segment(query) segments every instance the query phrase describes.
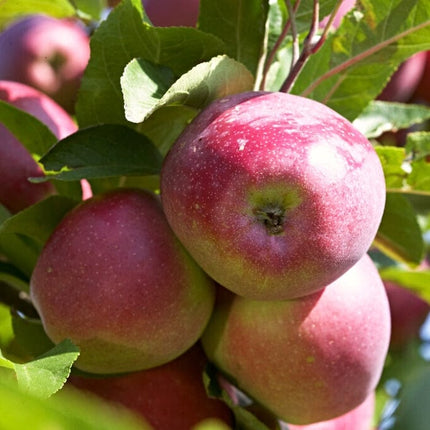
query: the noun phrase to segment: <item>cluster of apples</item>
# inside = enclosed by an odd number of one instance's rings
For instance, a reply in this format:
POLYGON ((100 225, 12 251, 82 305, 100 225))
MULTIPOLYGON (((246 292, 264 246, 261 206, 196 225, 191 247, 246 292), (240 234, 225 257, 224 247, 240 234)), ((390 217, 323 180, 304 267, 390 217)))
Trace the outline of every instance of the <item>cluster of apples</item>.
MULTIPOLYGON (((118 189, 87 199, 65 216, 44 246, 31 278, 31 297, 49 337, 56 343, 69 337, 82 351, 74 366, 82 371, 104 376, 100 379, 80 379, 79 386, 86 386, 93 391, 107 393, 106 384, 126 378, 135 381, 168 368, 197 348, 220 370, 232 388, 236 386, 284 422, 301 425, 330 420, 356 409, 372 395, 381 374, 390 336, 390 312, 384 286, 371 259, 366 255, 381 220, 385 199, 385 182, 380 162, 371 144, 346 120, 326 106, 312 100, 276 92, 246 92, 213 102, 189 125, 166 156, 161 174, 161 198, 141 189, 118 189)), ((197 380, 204 394, 201 378, 197 380)))

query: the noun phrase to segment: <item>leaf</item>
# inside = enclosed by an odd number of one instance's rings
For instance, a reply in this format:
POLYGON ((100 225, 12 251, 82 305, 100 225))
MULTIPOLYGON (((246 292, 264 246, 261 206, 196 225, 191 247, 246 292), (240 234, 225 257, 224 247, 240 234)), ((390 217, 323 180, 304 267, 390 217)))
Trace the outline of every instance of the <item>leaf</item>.
POLYGON ((389 281, 411 290, 428 302, 430 303, 430 270, 408 270, 397 266, 380 269, 380 275, 383 280, 389 281))
POLYGON ((268 1, 256 0, 220 0, 216 1, 210 0, 201 0, 200 5, 199 28, 204 31, 215 35, 225 42, 226 50, 226 54, 231 57, 244 64, 253 75, 255 76, 259 62, 265 36, 265 27, 268 11, 268 1))
POLYGON ((329 106, 351 121, 355 119, 363 110, 381 91, 397 67, 405 60, 417 52, 430 49, 430 9, 427 1, 419 0, 359 0, 357 10, 347 14, 337 32, 330 36, 319 51, 310 58, 298 78, 292 90, 293 93, 317 100, 329 106))
POLYGON ((124 99, 125 111, 125 115, 128 121, 137 123, 142 122, 148 112, 152 111, 164 94, 173 83, 175 78, 171 69, 161 65, 156 65, 144 59, 133 59, 126 67, 120 81, 124 99))
POLYGON ((372 101, 357 118, 353 121, 353 125, 368 138, 376 138, 380 136, 385 132, 408 128, 414 125, 430 119, 430 108, 424 105, 408 104, 378 101, 372 101))
POLYGON ((86 127, 92 125, 106 123, 128 124, 124 112, 124 102, 121 90, 120 79, 126 66, 131 60, 138 58, 170 68, 177 78, 195 65, 208 60, 216 55, 224 53, 225 49, 223 42, 214 36, 193 28, 179 27, 154 27, 144 23, 141 0, 123 0, 98 27, 91 38, 91 57, 82 80, 76 108, 76 114, 80 127, 86 127))
POLYGON ((101 125, 82 129, 60 141, 40 160, 45 169, 47 176, 66 181, 78 180, 86 178, 105 178, 124 175, 135 175, 158 174, 161 168, 162 158, 159 152, 145 136, 123 125, 101 125))
POLYGON ((395 260, 403 262, 413 267, 419 265, 424 255, 424 244, 422 236, 422 232, 418 223, 416 215, 410 202, 403 196, 399 194, 387 193, 385 209, 382 220, 375 239, 375 245, 383 252, 395 260))
POLYGON ((402 189, 405 183, 408 173, 405 169, 404 164, 406 156, 405 148, 401 147, 385 146, 376 146, 375 149, 383 168, 387 190, 390 191, 396 189, 402 189))
MULTIPOLYGON (((141 85, 141 82, 145 82, 145 75, 141 73, 141 77, 135 75, 135 68, 132 63, 132 74, 134 78, 133 88, 122 88, 128 91, 124 93, 126 106, 134 106, 134 110, 128 109, 128 121, 142 122, 156 110, 162 107, 183 105, 197 109, 201 109, 216 99, 235 93, 252 90, 253 84, 253 76, 242 64, 226 56, 217 56, 206 62, 198 64, 182 76, 159 98, 153 97, 152 101, 147 95, 142 94, 143 97, 139 97, 137 87, 141 85)), ((126 67, 124 78, 128 76, 129 72, 126 67)), ((132 83, 133 78, 125 80, 132 83)))
POLYGON ((0 123, 6 127, 27 149, 27 150, 38 158, 48 150, 57 140, 56 136, 54 135, 46 125, 33 116, 22 110, 17 108, 10 104, 0 100, 0 123), (24 123, 26 127, 22 127, 24 123))
POLYGON ((0 239, 4 237, 6 241, 12 235, 16 235, 28 238, 32 240, 41 248, 44 244, 62 218, 76 205, 76 201, 63 196, 53 195, 22 211, 9 218, 0 225, 0 239))
POLYGON ((64 340, 49 351, 34 360, 24 364, 15 363, 15 368, 18 384, 22 390, 41 398, 47 398, 61 389, 68 377, 73 364, 79 356, 79 348, 69 340, 64 340))
POLYGON ((74 0, 74 4, 76 5, 78 15, 83 19, 96 21, 100 21, 102 13, 106 6, 106 0, 74 0))
POLYGON ((119 406, 112 408, 112 405, 98 398, 68 387, 48 399, 42 399, 22 391, 11 381, 7 381, 3 377, 0 381, 0 429, 5 430, 15 430, 20 429, 43 430, 53 429, 64 430, 150 430, 151 428, 143 419, 139 418, 128 410, 119 406))
POLYGON ((158 109, 139 126, 139 130, 151 140, 163 156, 165 156, 173 143, 174 143, 184 129, 196 115, 198 111, 192 108, 185 106, 167 106, 158 109), (165 126, 169 123, 169 127, 165 126))
POLYGON ((8 359, 4 357, 2 352, 0 349, 0 367, 6 368, 9 369, 14 369, 15 367, 13 362, 8 359))
POLYGON ((27 0, 23 1, 11 0, 2 0, 0 4, 0 27, 4 26, 7 22, 18 18, 23 15, 39 13, 47 14, 58 18, 67 17, 75 15, 75 9, 70 1, 66 0, 27 0))

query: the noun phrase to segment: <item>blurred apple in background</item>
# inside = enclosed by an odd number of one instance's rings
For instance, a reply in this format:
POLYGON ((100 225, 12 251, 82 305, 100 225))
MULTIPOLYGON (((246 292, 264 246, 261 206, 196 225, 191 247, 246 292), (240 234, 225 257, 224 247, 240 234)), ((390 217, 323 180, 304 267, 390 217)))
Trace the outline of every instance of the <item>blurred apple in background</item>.
MULTIPOLYGON (((351 10, 354 6, 356 2, 356 0, 343 0, 336 14, 332 23, 332 28, 336 30, 339 26, 344 15, 351 10)), ((324 17, 320 22, 320 28, 324 28, 327 23, 329 19, 329 16, 324 17)))
POLYGON ((419 102, 430 104, 430 51, 426 51, 425 54, 426 59, 425 64, 424 71, 418 84, 414 94, 413 99, 419 102))
POLYGON ((427 56, 426 52, 420 52, 415 54, 402 63, 394 73, 389 81, 381 93, 378 97, 378 100, 397 102, 408 102, 414 93, 423 75, 427 56))
MULTIPOLYGON (((6 207, 11 213, 15 213, 37 202, 54 191, 52 184, 48 182, 36 184, 28 181, 29 177, 42 176, 42 171, 29 152, 4 125, 0 124, 0 170, 2 174, 2 179, 0 183, 0 203, 6 207)), ((0 81, 0 99, 34 116, 42 122, 60 139, 76 131, 77 127, 68 113, 49 97, 34 88, 20 83, 9 81, 0 81)))
POLYGON ((73 112, 81 79, 88 62, 90 54, 89 37, 83 26, 77 21, 66 19, 56 19, 52 17, 41 15, 31 15, 13 22, 0 35, 0 79, 17 81, 33 87, 48 95, 69 112, 73 112))
POLYGON ((185 26, 194 27, 197 23, 199 12, 200 0, 142 0, 142 3, 147 14, 151 22, 156 26, 160 26, 164 27, 171 26, 185 26))
POLYGON ((80 389, 97 395, 109 401, 119 403, 139 414, 157 430, 188 430, 201 421, 208 418, 218 418, 233 428, 233 416, 229 408, 220 400, 209 398, 205 390, 203 382, 203 371, 208 361, 199 344, 195 344, 192 348, 176 359, 158 367, 138 372, 110 377, 94 377, 78 375, 72 375, 68 383, 80 389))
POLYGON ((389 301, 391 314, 391 324, 392 328, 390 346, 393 349, 400 349, 406 346, 411 341, 419 338, 419 332, 430 311, 430 305, 425 301, 411 291, 392 282, 384 281, 384 283, 389 301))

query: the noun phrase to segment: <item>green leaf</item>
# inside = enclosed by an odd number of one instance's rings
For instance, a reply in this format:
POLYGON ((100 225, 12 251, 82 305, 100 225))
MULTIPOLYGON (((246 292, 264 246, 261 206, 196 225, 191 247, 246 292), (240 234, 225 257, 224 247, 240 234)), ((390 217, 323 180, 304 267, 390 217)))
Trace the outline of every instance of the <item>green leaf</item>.
POLYGON ((127 124, 124 111, 124 102, 121 90, 120 79, 127 64, 136 57, 158 65, 162 65, 171 69, 177 78, 195 65, 208 60, 216 55, 224 53, 225 49, 223 42, 214 36, 193 28, 179 27, 154 27, 144 23, 141 0, 123 0, 98 27, 91 38, 91 57, 83 78, 76 108, 77 119, 81 127, 105 123, 114 123, 127 124))
POLYGON ((6 127, 27 149, 31 153, 38 158, 48 150, 57 140, 56 136, 54 135, 46 125, 33 116, 22 110, 17 108, 10 104, 0 100, 0 123, 6 127), (24 123, 26 127, 22 127, 24 123))
POLYGON ((164 94, 173 83, 175 79, 173 72, 167 67, 160 65, 156 65, 144 59, 133 59, 126 67, 121 78, 121 84, 124 100, 126 118, 131 122, 140 123, 146 117, 147 113, 152 111, 164 94))
POLYGON ((146 175, 158 174, 161 168, 162 158, 160 154, 148 138, 128 127, 121 125, 100 125, 80 130, 57 143, 40 161, 44 167, 48 177, 53 176, 59 180, 70 181, 88 178, 105 178, 126 175, 146 175))
POLYGON ((403 196, 399 194, 387 193, 387 197, 384 214, 375 239, 375 245, 383 252, 397 261, 400 261, 414 267, 420 264, 424 254, 424 244, 422 236, 422 232, 418 223, 416 215, 410 202, 403 196))
POLYGON ((105 0, 74 0, 74 4, 75 4, 78 10, 77 12, 80 17, 88 20, 99 21, 106 4, 105 0))
POLYGON ((41 13, 60 18, 67 17, 75 15, 75 9, 70 1, 66 0, 19 0, 2 0, 0 4, 0 27, 9 21, 17 19, 21 16, 30 14, 41 13))
POLYGON ((349 120, 354 120, 363 110, 381 91, 397 67, 405 60, 417 52, 430 49, 430 8, 427 0, 359 0, 357 10, 347 14, 337 32, 328 38, 320 50, 310 58, 298 78, 292 90, 293 93, 308 97, 320 101, 337 111, 349 120))
POLYGON ((0 349, 0 367, 6 368, 8 369, 12 369, 12 371, 15 367, 14 363, 8 359, 4 357, 2 352, 0 349))
POLYGON ((409 270, 396 266, 380 269, 380 275, 383 280, 390 281, 411 290, 428 302, 430 303, 430 270, 409 270))
POLYGON ((378 101, 372 101, 357 118, 353 121, 353 125, 368 138, 376 138, 380 136, 385 132, 408 128, 413 125, 418 124, 430 119, 430 107, 422 105, 397 103, 378 101))
POLYGON ((139 126, 139 130, 151 140, 163 156, 165 156, 173 143, 174 143, 184 129, 196 115, 198 112, 197 110, 186 106, 167 106, 158 109, 139 126), (169 123, 169 127, 165 126, 169 123))
POLYGON ((22 390, 41 398, 47 398, 61 389, 68 377, 73 364, 79 356, 79 348, 69 340, 64 340, 49 351, 34 360, 24 364, 15 363, 15 368, 18 384, 22 390))
POLYGON ((430 132, 414 132, 408 134, 407 139, 406 145, 405 147, 407 155, 412 157, 414 161, 417 161, 427 157, 430 155, 430 132))
POLYGON ((408 173, 404 168, 404 164, 406 155, 405 148, 401 147, 385 146, 376 146, 375 149, 383 168, 387 190, 400 189, 404 186, 408 173))
POLYGON ((199 28, 204 31, 215 35, 225 42, 226 47, 226 54, 244 64, 254 76, 256 73, 262 51, 265 35, 265 28, 268 11, 268 1, 256 0, 239 0, 235 1, 227 0, 201 0, 200 7, 199 24, 199 28))
POLYGON ((138 88, 144 85, 147 77, 144 69, 137 74, 136 62, 130 63, 131 70, 126 69, 122 80, 127 116, 128 120, 134 122, 142 122, 156 110, 162 107, 183 105, 197 109, 201 109, 216 99, 235 93, 252 90, 253 84, 253 76, 242 64, 226 56, 217 56, 206 62, 198 64, 182 76, 162 94, 156 93, 152 87, 146 91, 138 88))
POLYGON ((22 211, 9 218, 0 225, 0 239, 4 237, 6 241, 12 235, 18 235, 19 238, 25 237, 30 239, 41 248, 65 214, 69 212, 77 203, 76 201, 63 196, 53 195, 22 211))
POLYGON ((48 399, 42 399, 20 389, 11 381, 6 381, 5 378, 0 378, 0 429, 5 430, 15 430, 20 429, 43 430, 51 429, 66 430, 151 430, 150 426, 130 412, 119 406, 114 408, 108 403, 97 398, 70 388, 65 389, 48 399))

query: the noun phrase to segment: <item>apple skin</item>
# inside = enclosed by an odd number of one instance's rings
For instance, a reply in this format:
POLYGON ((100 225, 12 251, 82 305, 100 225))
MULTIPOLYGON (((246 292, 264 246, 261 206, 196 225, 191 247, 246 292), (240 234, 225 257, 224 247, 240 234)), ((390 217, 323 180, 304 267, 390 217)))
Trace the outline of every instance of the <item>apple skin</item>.
POLYGON ((391 311, 391 334, 390 347, 394 350, 402 350, 411 340, 419 338, 419 330, 424 323, 430 311, 430 305, 425 301, 411 291, 392 282, 383 280, 386 289, 391 311))
POLYGON ((375 408, 375 394, 373 391, 365 400, 364 402, 352 410, 343 415, 328 421, 320 422, 302 426, 289 424, 288 426, 288 430, 370 430, 371 428, 372 421, 375 408))
POLYGON ((408 102, 414 93, 423 75, 426 61, 426 52, 418 52, 403 62, 394 73, 381 93, 378 97, 378 100, 396 102, 408 102))
POLYGON ((160 365, 177 357, 197 341, 208 321, 213 308, 215 293, 214 284, 189 256, 173 234, 165 219, 158 197, 144 190, 132 189, 118 189, 87 199, 64 217, 47 242, 39 257, 32 275, 30 285, 31 299, 40 316, 47 334, 55 344, 69 337, 82 351, 75 366, 89 373, 119 373, 139 370, 160 365))
MULTIPOLYGON (((332 27, 335 31, 339 26, 344 16, 355 6, 356 0, 343 0, 336 14, 332 23, 332 27)), ((324 28, 327 23, 329 19, 329 16, 327 16, 322 19, 319 24, 320 28, 324 28)))
MULTIPOLYGON (((28 182, 28 177, 38 177, 42 175, 42 171, 29 152, 4 125, 0 124, 0 170, 2 174, 2 180, 0 184, 0 203, 6 207, 11 213, 15 213, 35 203, 54 192, 54 186, 48 182, 37 184, 28 182)), ((77 130, 77 126, 69 114, 55 102, 43 93, 29 86, 17 82, 0 80, 0 99, 32 115, 48 126, 51 131, 59 139, 63 138, 77 130)))
POLYGON ((0 34, 0 79, 17 81, 33 87, 48 95, 69 112, 73 113, 78 91, 83 73, 87 65, 90 55, 89 37, 84 28, 76 21, 68 19, 58 19, 43 15, 31 15, 15 21, 0 34))
POLYGON ((376 234, 385 205, 385 180, 380 162, 370 142, 346 120, 325 105, 309 99, 284 93, 250 92, 234 95, 217 101, 202 111, 177 140, 165 158, 161 174, 161 196, 166 217, 175 233, 200 266, 221 285, 242 296, 262 300, 276 300, 291 299, 312 293, 333 281, 356 263, 368 250, 376 234))
POLYGON ((366 254, 361 260, 342 276, 322 290, 300 299, 281 301, 259 301, 247 299, 220 288, 214 312, 202 338, 202 344, 208 357, 233 384, 284 422, 303 425, 332 419, 346 413, 363 402, 375 388, 379 381, 388 349, 390 336, 390 317, 388 301, 384 286, 375 265, 366 254))
POLYGON ((155 429, 164 430, 188 430, 201 421, 208 418, 216 418, 233 427, 233 416, 231 411, 223 401, 207 397, 203 381, 203 373, 208 360, 198 342, 193 347, 177 358, 161 366, 137 372, 117 376, 96 378, 77 375, 72 375, 67 382, 75 387, 97 395, 106 400, 121 404, 141 416, 155 429))
POLYGON ((143 7, 153 25, 162 27, 177 26, 183 26, 194 27, 196 26, 199 14, 200 0, 142 0, 143 7))
POLYGON ((418 84, 412 97, 415 102, 430 104, 430 50, 425 51, 426 58, 424 70, 419 83, 418 84))

